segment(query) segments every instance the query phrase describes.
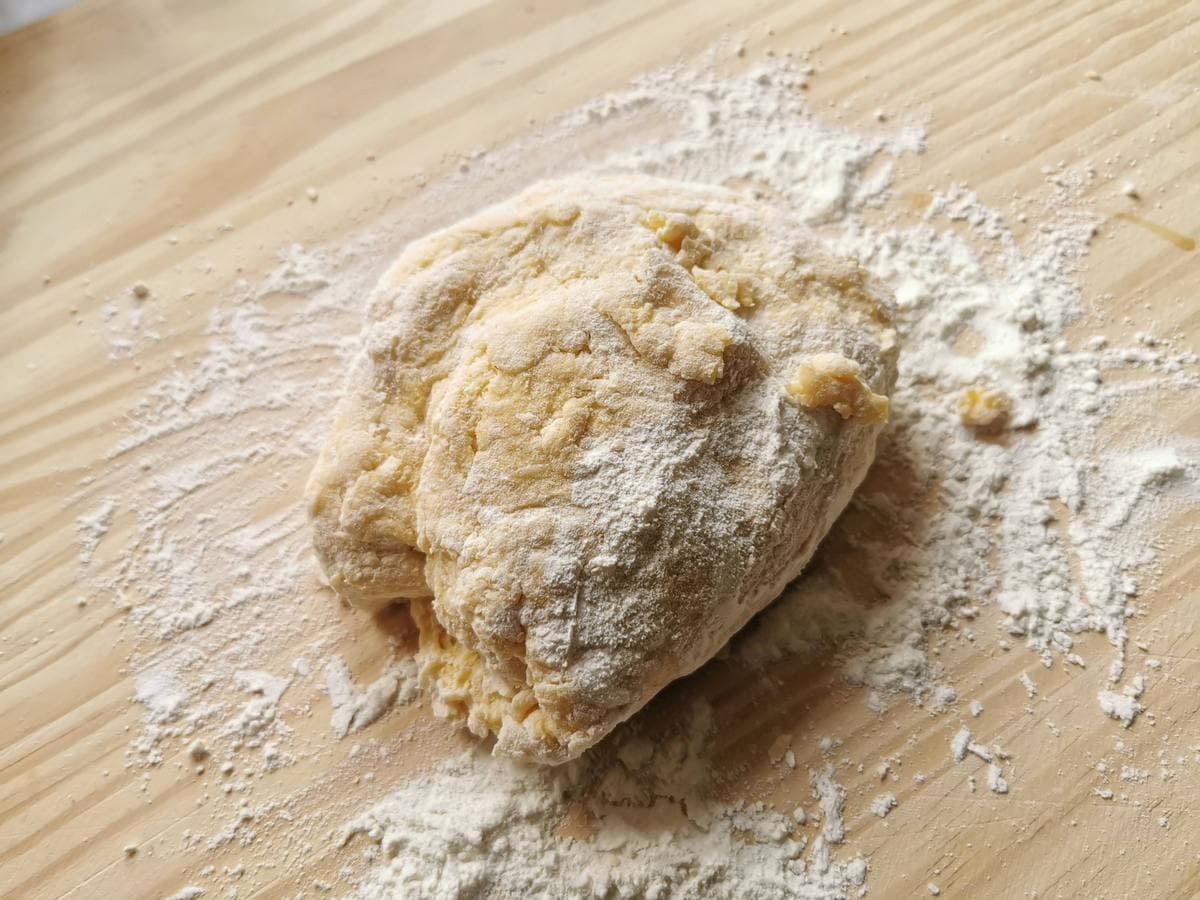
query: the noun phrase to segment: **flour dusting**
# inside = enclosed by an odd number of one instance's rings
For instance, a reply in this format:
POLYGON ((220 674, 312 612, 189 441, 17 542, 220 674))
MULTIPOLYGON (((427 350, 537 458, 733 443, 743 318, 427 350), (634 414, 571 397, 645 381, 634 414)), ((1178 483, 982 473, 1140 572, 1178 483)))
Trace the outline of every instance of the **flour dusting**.
POLYGON ((110 529, 117 506, 116 500, 110 497, 104 499, 99 507, 91 513, 77 517, 78 534, 80 547, 79 560, 81 566, 86 567, 90 565, 100 542, 110 529))
POLYGON ((417 664, 413 657, 404 657, 362 690, 356 686, 345 663, 340 657, 334 656, 326 663, 325 680, 332 708, 330 726, 334 734, 340 738, 369 726, 394 705, 402 706, 412 702, 418 693, 417 664))
MULTIPOLYGON (((378 847, 377 863, 359 888, 359 896, 379 899, 403 896, 560 896, 823 898, 858 892, 867 876, 866 862, 857 857, 844 863, 832 863, 820 834, 809 844, 800 822, 756 804, 722 803, 709 797, 714 773, 704 755, 710 713, 703 704, 694 706, 689 727, 647 754, 636 747, 636 735, 589 765, 548 769, 523 766, 475 752, 452 758, 427 775, 415 778, 345 826, 343 842, 362 834, 378 847), (555 825, 566 817, 586 823, 581 834, 559 835, 555 825)), ((832 796, 825 832, 842 832, 836 785, 829 771, 820 776, 821 789, 832 796)))

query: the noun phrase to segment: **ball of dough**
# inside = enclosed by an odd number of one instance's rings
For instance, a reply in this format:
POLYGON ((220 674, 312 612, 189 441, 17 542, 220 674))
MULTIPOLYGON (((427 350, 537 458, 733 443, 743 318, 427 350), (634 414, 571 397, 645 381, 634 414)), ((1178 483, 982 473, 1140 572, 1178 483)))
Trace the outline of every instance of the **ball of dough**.
POLYGON ((316 550, 335 591, 365 609, 408 599, 420 630, 420 670, 439 714, 462 718, 475 734, 496 736, 495 752, 550 763, 567 761, 591 746, 671 681, 698 668, 797 576, 869 467, 896 375, 895 338, 884 293, 858 266, 824 254, 803 227, 780 211, 723 188, 624 175, 548 182, 410 245, 373 291, 364 342, 308 488, 316 550))

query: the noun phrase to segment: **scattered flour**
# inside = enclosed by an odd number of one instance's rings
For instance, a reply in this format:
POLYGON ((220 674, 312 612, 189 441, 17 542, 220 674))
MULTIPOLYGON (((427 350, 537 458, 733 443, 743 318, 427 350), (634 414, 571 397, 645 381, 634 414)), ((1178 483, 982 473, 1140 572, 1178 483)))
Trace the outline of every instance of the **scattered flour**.
POLYGON ((953 737, 950 744, 950 748, 951 758, 956 762, 961 762, 965 759, 971 744, 972 733, 968 728, 962 727, 953 737))
POLYGON ((135 694, 137 701, 148 707, 147 720, 156 723, 169 722, 179 717, 189 702, 189 694, 177 676, 168 670, 162 669, 148 669, 135 678, 135 694))
POLYGON ((1021 672, 1019 679, 1029 698, 1032 699, 1036 697, 1038 693, 1037 687, 1030 676, 1025 672, 1021 672))
POLYGON ((226 725, 225 733, 237 737, 240 742, 251 747, 262 746, 264 739, 272 733, 287 734, 288 728, 277 717, 279 702, 291 683, 290 678, 273 676, 259 671, 239 671, 234 674, 233 685, 237 690, 252 695, 235 717, 226 725))
POLYGON ((1107 690, 1103 690, 1098 693, 1097 697, 1101 710, 1108 716, 1120 722, 1125 728, 1129 728, 1139 714, 1143 711, 1143 707, 1137 701, 1136 696, 1130 693, 1118 693, 1107 690))
POLYGON ((343 660, 335 656, 326 663, 325 672, 326 685, 332 707, 330 725, 334 734, 340 738, 367 727, 394 705, 406 705, 416 698, 418 689, 417 665, 414 657, 404 657, 363 690, 357 689, 343 660))
POLYGON ((1007 794, 1009 789, 1008 783, 1003 776, 1002 768, 995 764, 988 765, 987 779, 988 787, 993 792, 999 794, 1007 794))
MULTIPOLYGON (((474 752, 449 759, 427 775, 416 777, 345 826, 343 842, 362 834, 379 847, 375 863, 357 893, 363 900, 388 900, 395 897, 522 896, 828 898, 857 893, 866 879, 867 863, 857 858, 842 864, 831 862, 824 838, 841 829, 840 810, 845 798, 828 771, 816 778, 826 815, 825 836, 817 838, 806 860, 804 841, 793 834, 799 819, 765 811, 760 804, 721 804, 706 797, 709 764, 701 756, 705 730, 694 727, 659 747, 644 765, 631 773, 623 763, 576 765, 550 770, 522 766, 474 752), (557 835, 553 826, 569 814, 588 823, 586 837, 557 835)), ((694 721, 708 723, 706 709, 697 706, 694 721)))
POLYGON ((993 752, 984 746, 974 742, 970 742, 967 748, 970 753, 980 759, 986 762, 991 762, 994 757, 993 752))
POLYGON ((177 673, 164 664, 142 671, 134 680, 134 700, 146 707, 143 732, 130 743, 129 760, 152 765, 160 764, 163 758, 161 744, 166 739, 191 736, 211 716, 220 711, 218 706, 206 703, 194 703, 191 695, 177 673))
POLYGON ((90 565, 100 542, 107 533, 112 523, 117 506, 116 500, 110 497, 104 499, 99 507, 91 513, 77 517, 78 538, 80 547, 79 556, 80 565, 85 567, 90 565))
POLYGON ((888 813, 898 805, 898 801, 894 794, 889 793, 878 796, 872 802, 870 808, 872 813, 881 818, 887 817, 888 813))
POLYGON ((812 773, 810 779, 814 794, 824 817, 822 835, 829 844, 838 844, 844 840, 846 832, 843 817, 846 799, 846 792, 834 779, 834 771, 832 766, 827 766, 817 773, 812 773))
POLYGON ((1133 783, 1144 783, 1150 780, 1151 774, 1148 770, 1141 769, 1132 766, 1122 765, 1119 776, 1122 780, 1133 783))

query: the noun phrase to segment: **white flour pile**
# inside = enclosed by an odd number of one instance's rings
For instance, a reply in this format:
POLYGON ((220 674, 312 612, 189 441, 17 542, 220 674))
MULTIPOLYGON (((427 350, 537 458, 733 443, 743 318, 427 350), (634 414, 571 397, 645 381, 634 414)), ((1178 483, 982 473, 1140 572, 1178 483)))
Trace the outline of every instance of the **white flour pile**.
POLYGON ((636 736, 624 736, 584 766, 572 765, 556 770, 521 767, 474 752, 444 762, 434 773, 414 780, 347 825, 345 840, 361 832, 380 845, 377 864, 359 890, 367 897, 559 896, 817 898, 841 895, 864 884, 868 868, 861 858, 840 865, 831 862, 829 846, 845 839, 840 810, 845 799, 827 771, 813 780, 826 816, 806 855, 807 837, 796 833, 804 814, 783 814, 756 804, 714 802, 705 795, 716 775, 704 753, 711 721, 705 704, 695 704, 686 733, 656 745, 636 736), (573 812, 572 820, 586 822, 587 840, 564 838, 557 825, 573 812))
MULTIPOLYGON (((734 661, 755 668, 832 646, 872 707, 883 710, 888 692, 903 692, 939 711, 959 702, 926 653, 929 631, 955 627, 980 643, 1024 641, 1044 666, 1107 664, 1095 672, 1097 711, 1128 727, 1154 701, 1142 678, 1124 680, 1129 621, 1155 553, 1144 537, 1172 503, 1196 501, 1196 452, 1143 429, 1100 441, 1099 424, 1127 398, 1197 388, 1196 358, 1148 335, 1120 347, 1067 331, 1082 309, 1074 276, 1097 222, 1073 210, 1096 175, 1086 164, 1047 172, 1051 199, 1030 239, 1017 241, 1002 216, 960 185, 930 192, 916 221, 888 194, 894 160, 921 149, 919 126, 860 136, 821 124, 805 107, 805 70, 781 63, 728 79, 713 69, 662 71, 588 105, 517 145, 484 155, 419 201, 445 220, 548 174, 562 174, 563 152, 606 171, 640 171, 758 191, 796 210, 838 251, 855 257, 893 287, 900 307, 901 379, 877 466, 804 578, 731 644, 734 661), (970 388, 1009 403, 1006 426, 993 435, 964 425, 957 404, 970 388), (1104 659, 1085 659, 1078 642, 1086 632, 1104 632, 1112 649, 1104 659), (1004 611, 1005 632, 995 635, 975 622, 987 605, 1004 611)), ((207 351, 158 385, 132 415, 133 427, 114 449, 110 467, 81 491, 92 507, 79 519, 81 566, 90 589, 129 610, 138 698, 147 708, 145 732, 132 744, 131 763, 153 764, 197 734, 222 753, 263 751, 262 769, 286 764, 291 696, 330 695, 337 737, 369 727, 390 705, 414 700, 412 662, 401 654, 369 687, 357 688, 329 646, 305 638, 334 622, 332 599, 316 582, 299 494, 355 340, 365 291, 399 245, 435 223, 426 218, 382 223, 348 250, 315 254, 294 247, 258 288, 241 283, 212 315, 207 351), (94 566, 108 530, 134 528, 114 567, 94 566)), ((712 762, 710 710, 701 703, 683 719, 690 724, 664 744, 639 739, 637 720, 582 763, 551 773, 513 767, 476 752, 457 756, 378 800, 347 827, 352 847, 365 846, 371 868, 361 879, 348 869, 343 887, 365 897, 462 896, 829 897, 863 891, 867 862, 832 848, 846 838, 845 799, 833 767, 811 773, 817 816, 735 801, 721 788, 733 777, 712 762)), ((990 791, 1008 793, 1003 750, 975 743, 966 728, 951 753, 985 760, 990 791)), ((889 793, 852 812, 884 817, 897 803, 889 793)), ((117 338, 136 356, 140 332, 117 338)))

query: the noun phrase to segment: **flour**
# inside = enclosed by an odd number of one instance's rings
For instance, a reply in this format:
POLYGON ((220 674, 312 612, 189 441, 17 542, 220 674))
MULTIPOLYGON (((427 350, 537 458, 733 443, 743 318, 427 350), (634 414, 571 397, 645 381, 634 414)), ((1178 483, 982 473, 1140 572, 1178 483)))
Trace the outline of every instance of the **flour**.
POLYGON ((1035 698, 1038 693, 1037 687, 1027 672, 1022 672, 1019 677, 1020 682, 1026 692, 1027 696, 1031 699, 1035 698))
POLYGON ((1143 711, 1143 707, 1136 701, 1136 695, 1129 693, 1117 693, 1107 690, 1098 692, 1097 699, 1102 711, 1111 718, 1120 722, 1125 728, 1129 728, 1137 716, 1143 711))
POLYGON ((950 745, 950 751, 951 757, 954 762, 961 762, 966 758, 971 742, 972 733, 968 728, 962 727, 956 733, 952 739, 950 745))
POLYGON ((363 729, 375 721, 393 705, 407 705, 417 696, 418 686, 416 661, 411 657, 402 659, 363 690, 356 687, 343 660, 335 656, 328 661, 325 668, 326 686, 332 708, 330 726, 334 734, 340 738, 363 729))
MULTIPOLYGON (((74 500, 96 506, 97 512, 80 519, 81 563, 87 564, 117 510, 108 487, 120 485, 121 507, 132 511, 132 535, 110 566, 89 568, 84 587, 93 597, 109 599, 125 613, 125 637, 135 646, 131 663, 136 672, 169 672, 180 695, 195 696, 216 686, 213 696, 165 724, 155 711, 131 746, 131 764, 160 764, 166 739, 190 736, 206 722, 233 707, 240 710, 218 733, 228 748, 239 741, 261 753, 271 741, 289 740, 288 730, 278 715, 283 686, 272 672, 256 672, 270 652, 299 640, 313 616, 324 619, 329 611, 311 567, 302 511, 289 499, 300 483, 320 436, 321 412, 332 404, 355 327, 359 298, 373 272, 342 272, 335 287, 331 276, 358 258, 359 248, 351 244, 335 254, 306 253, 295 245, 283 252, 280 266, 255 287, 240 281, 211 314, 203 333, 208 345, 194 357, 181 358, 130 414, 128 432, 115 443, 104 471, 85 479, 74 500), (331 369, 300 375, 313 352, 329 354, 331 369), (268 307, 280 297, 288 298, 282 307, 268 307)), ((261 762, 268 769, 286 763, 288 755, 278 748, 261 762)), ((155 689, 138 695, 154 709, 167 694, 155 689)))
POLYGON ((884 818, 899 804, 894 794, 889 793, 880 795, 873 800, 870 806, 870 811, 880 818, 884 818))
POLYGON ((995 764, 989 764, 987 772, 987 783, 989 788, 993 793, 1000 794, 1007 794, 1009 789, 1008 781, 1004 778, 1001 767, 995 764))
POLYGON ((233 679, 233 685, 237 690, 252 695, 239 712, 225 727, 225 734, 236 736, 235 748, 243 744, 252 747, 261 747, 265 738, 273 732, 287 734, 287 727, 276 718, 280 700, 291 683, 290 678, 273 676, 259 671, 237 671, 233 679))
POLYGON ((221 706, 208 703, 197 703, 176 671, 166 665, 162 664, 142 671, 134 680, 134 699, 146 708, 143 731, 129 746, 129 759, 146 764, 159 765, 163 759, 161 743, 166 740, 190 736, 209 719, 221 711, 221 706))
POLYGON ((97 509, 91 513, 77 517, 78 538, 80 547, 79 557, 80 565, 85 567, 90 565, 101 540, 107 533, 112 523, 117 506, 116 500, 110 497, 105 499, 97 509))
POLYGON ((816 799, 824 817, 822 835, 827 842, 833 844, 841 843, 845 838, 846 831, 843 816, 846 800, 846 792, 834 779, 834 770, 832 766, 827 766, 819 772, 812 773, 810 779, 816 799))
POLYGON ((1149 781, 1151 777, 1151 773, 1147 770, 1127 765, 1122 765, 1119 774, 1121 780, 1132 783, 1144 783, 1149 781))
MULTIPOLYGON (((141 733, 132 736, 130 765, 157 767, 200 735, 213 754, 296 752, 283 696, 306 689, 304 672, 278 673, 300 652, 324 670, 334 736, 369 727, 376 711, 408 696, 408 675, 386 676, 361 690, 328 648, 306 646, 307 629, 344 630, 311 564, 299 493, 357 340, 364 297, 399 244, 563 166, 562 145, 580 146, 579 165, 727 184, 792 207, 836 251, 854 257, 891 287, 899 303, 903 350, 900 382, 876 467, 802 579, 729 645, 731 660, 768 674, 774 664, 834 647, 836 664, 879 717, 909 696, 935 714, 952 715, 959 700, 931 652, 946 635, 1021 654, 1048 668, 1066 662, 1098 692, 1098 711, 1138 734, 1154 702, 1124 674, 1137 599, 1153 582, 1156 548, 1144 539, 1171 509, 1197 500, 1197 448, 1172 441, 1151 417, 1113 438, 1098 435, 1104 419, 1167 390, 1190 395, 1197 388, 1196 357, 1158 338, 1107 339, 1067 330, 1083 311, 1076 275, 1098 222, 1081 208, 1098 176, 1085 160, 1047 170, 1045 207, 1024 203, 1013 218, 986 206, 965 186, 936 187, 916 214, 896 214, 890 175, 924 144, 920 123, 883 124, 874 135, 855 135, 814 119, 801 88, 812 75, 781 61, 735 78, 679 67, 645 77, 507 148, 489 152, 361 239, 334 251, 287 247, 275 272, 234 286, 213 310, 198 344, 135 408, 106 465, 76 492, 82 589, 124 610, 137 701, 146 708, 141 733), (991 438, 962 423, 957 400, 970 388, 1002 391, 1011 403, 1003 430, 991 438), (117 512, 116 496, 132 534, 109 567, 92 561, 117 512), (1027 217, 1039 225, 1019 239, 1010 223, 1027 217)), ((358 892, 364 897, 453 896, 457 890, 536 897, 586 890, 661 897, 829 897, 858 893, 868 876, 844 817, 874 809, 847 796, 830 767, 810 776, 822 817, 815 835, 802 807, 785 816, 714 790, 724 772, 711 754, 711 711, 699 706, 678 738, 656 744, 622 732, 568 771, 524 770, 473 752, 454 757, 335 822, 371 850, 358 892), (584 836, 562 836, 558 825, 583 806, 584 836)), ((106 321, 127 360, 150 344, 157 286, 135 317, 130 296, 113 300, 106 321)), ((1010 788, 999 752, 961 729, 952 738, 951 758, 979 757, 996 794, 1010 788)), ((1123 764, 1119 778, 1143 786, 1151 773, 1123 764)), ((234 822, 226 847, 248 826, 234 822)))
POLYGON ((160 669, 149 669, 140 674, 135 681, 136 700, 147 707, 149 721, 156 723, 170 722, 178 718, 188 704, 189 694, 176 675, 168 670, 160 669))
MULTIPOLYGON (((650 762, 629 772, 616 749, 615 760, 553 770, 525 767, 472 752, 450 759, 429 774, 415 778, 345 826, 343 842, 362 834, 379 847, 377 861, 357 892, 359 897, 381 900, 401 896, 446 897, 516 897, 609 896, 675 898, 739 897, 754 900, 779 897, 826 898, 856 893, 866 879, 866 863, 857 858, 840 865, 829 860, 824 839, 818 837, 806 859, 796 819, 766 810, 759 804, 721 804, 706 797, 709 767, 703 757, 706 733, 693 725, 658 748, 650 762), (587 839, 557 834, 553 826, 573 809, 584 815, 590 833, 587 839), (686 798, 686 816, 676 799, 686 798)), ((823 793, 831 798, 825 830, 840 827, 839 789, 828 771, 817 776, 823 793)), ((707 723, 707 710, 697 706, 693 722, 707 723)))
POLYGON ((970 742, 967 747, 968 752, 982 760, 990 763, 994 757, 994 753, 985 746, 975 742, 970 742))

